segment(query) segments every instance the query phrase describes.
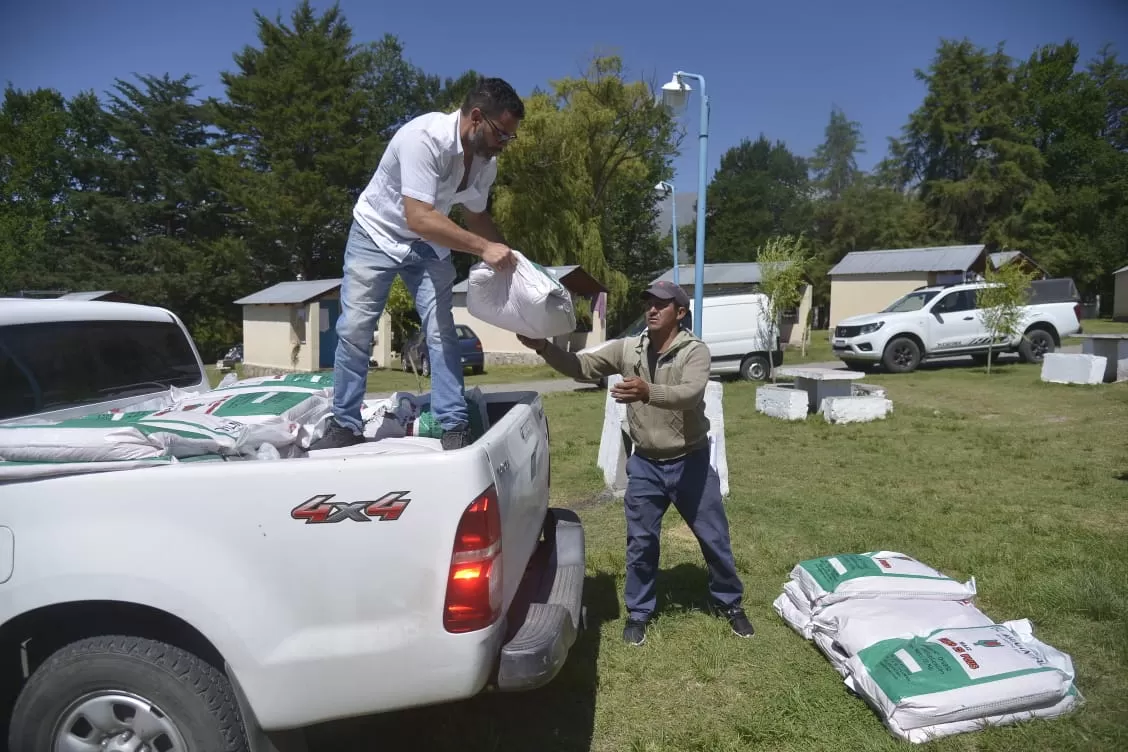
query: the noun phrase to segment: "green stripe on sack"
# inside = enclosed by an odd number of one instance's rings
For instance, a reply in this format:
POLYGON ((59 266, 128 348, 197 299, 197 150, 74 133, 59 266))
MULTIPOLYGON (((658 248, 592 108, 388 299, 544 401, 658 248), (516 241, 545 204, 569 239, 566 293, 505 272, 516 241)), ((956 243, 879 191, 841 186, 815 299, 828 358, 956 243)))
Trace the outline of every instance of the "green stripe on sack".
POLYGON ((915 637, 911 639, 895 638, 880 641, 859 651, 857 655, 869 675, 891 702, 898 703, 907 698, 981 685, 1021 676, 1059 670, 1051 666, 1024 669, 975 678, 970 678, 964 668, 948 648, 928 640, 931 636, 941 632, 958 632, 960 629, 938 629, 926 637, 915 637), (910 667, 899 656, 900 652, 917 665, 910 667))
POLYGON ((140 463, 163 464, 173 464, 173 457, 157 457, 129 459, 93 460, 51 460, 47 459, 37 460, 0 460, 0 467, 9 466, 68 465, 79 464, 84 465, 117 464, 127 463, 131 464, 140 463))
POLYGON ((950 577, 886 572, 869 555, 851 554, 844 554, 803 561, 798 565, 809 573, 822 589, 828 592, 833 592, 843 583, 850 580, 866 577, 899 578, 956 582, 950 577), (837 561, 844 570, 841 574, 836 570, 831 560, 837 561))
POLYGON ((291 392, 249 391, 240 393, 227 399, 215 410, 209 414, 220 417, 261 416, 277 416, 309 400, 312 395, 304 392, 291 392))

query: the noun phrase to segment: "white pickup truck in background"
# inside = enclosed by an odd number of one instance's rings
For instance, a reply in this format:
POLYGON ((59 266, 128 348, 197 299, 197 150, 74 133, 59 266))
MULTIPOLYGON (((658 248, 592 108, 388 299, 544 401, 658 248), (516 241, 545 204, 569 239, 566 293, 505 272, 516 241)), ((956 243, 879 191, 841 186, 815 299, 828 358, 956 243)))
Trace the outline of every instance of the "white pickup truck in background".
POLYGON ((831 333, 831 344, 834 355, 856 370, 878 364, 891 373, 912 373, 925 359, 967 355, 985 364, 990 346, 991 353, 1017 352, 1024 362, 1040 363, 1045 355, 1061 345, 1062 338, 1081 332, 1081 307, 1071 280, 1038 280, 1032 284, 1030 303, 1023 308, 1019 335, 994 342, 983 320, 983 311, 978 307, 976 292, 988 285, 982 282, 919 288, 899 298, 879 313, 850 317, 839 322, 831 333))
MULTIPOLYGON (((333 456, 230 462, 180 462, 169 466, 0 481, 0 665, 11 752, 93 750, 242 752, 274 749, 280 732, 332 720, 468 698, 487 687, 515 691, 539 687, 556 677, 581 627, 585 535, 576 514, 548 507, 550 464, 547 418, 536 392, 488 394, 488 430, 472 445, 460 450, 375 454, 335 450, 333 456)), ((178 317, 163 309, 102 302, 0 300, 0 431, 39 415, 51 421, 135 405, 172 386, 211 388, 196 348, 178 317)))

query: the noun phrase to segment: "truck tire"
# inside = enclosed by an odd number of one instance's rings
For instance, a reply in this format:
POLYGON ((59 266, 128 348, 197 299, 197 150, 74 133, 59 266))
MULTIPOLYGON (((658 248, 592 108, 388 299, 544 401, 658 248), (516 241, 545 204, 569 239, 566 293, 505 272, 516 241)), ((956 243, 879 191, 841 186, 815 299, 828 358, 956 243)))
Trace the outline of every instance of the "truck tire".
POLYGON ((746 357, 742 362, 740 368, 740 372, 741 378, 747 381, 766 381, 771 375, 771 365, 767 356, 755 354, 746 357))
POLYGON ((1019 353, 1023 363, 1042 364, 1045 354, 1055 352, 1055 343, 1053 335, 1044 329, 1038 328, 1026 332, 1019 346, 1019 353))
POLYGON ((886 345, 882 360, 882 364, 886 370, 892 373, 908 373, 914 371, 919 365, 921 358, 920 348, 914 340, 908 337, 896 337, 886 345))
POLYGON ((9 732, 10 750, 47 750, 97 748, 117 742, 113 749, 143 749, 183 752, 202 750, 221 752, 246 752, 249 748, 233 689, 224 674, 194 655, 165 643, 128 636, 116 635, 83 639, 62 647, 43 662, 25 683, 12 710, 9 732), (145 746, 138 745, 136 735, 145 746))

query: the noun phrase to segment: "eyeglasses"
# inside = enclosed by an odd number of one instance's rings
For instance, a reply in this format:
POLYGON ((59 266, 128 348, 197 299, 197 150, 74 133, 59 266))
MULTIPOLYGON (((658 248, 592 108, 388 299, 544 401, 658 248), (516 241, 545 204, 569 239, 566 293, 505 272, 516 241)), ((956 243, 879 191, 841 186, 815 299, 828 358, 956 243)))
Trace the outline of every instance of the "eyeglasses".
POLYGON ((517 139, 517 134, 511 134, 503 130, 498 126, 488 117, 482 114, 482 118, 491 126, 500 143, 504 144, 517 139))
POLYGON ((674 301, 671 299, 665 299, 653 297, 649 297, 642 301, 642 306, 644 310, 648 310, 652 307, 662 310, 672 305, 674 301))

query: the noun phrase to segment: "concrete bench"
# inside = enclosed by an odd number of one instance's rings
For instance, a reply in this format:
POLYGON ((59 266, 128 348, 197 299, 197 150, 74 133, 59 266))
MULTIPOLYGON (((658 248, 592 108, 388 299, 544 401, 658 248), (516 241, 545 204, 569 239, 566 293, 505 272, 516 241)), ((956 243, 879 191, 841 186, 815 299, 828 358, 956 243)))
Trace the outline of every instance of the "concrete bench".
POLYGON ((1125 380, 1128 376, 1121 373, 1128 370, 1128 364, 1121 365, 1124 361, 1128 361, 1128 334, 1094 334, 1090 335, 1081 335, 1085 340, 1082 344, 1082 354, 1106 358, 1102 378, 1103 383, 1110 383, 1125 380))
POLYGON ((793 366, 778 368, 775 372, 778 376, 794 378, 795 388, 806 392, 808 399, 808 411, 814 413, 818 412, 824 399, 831 397, 848 397, 854 395, 853 382, 866 376, 861 372, 835 368, 793 366))

